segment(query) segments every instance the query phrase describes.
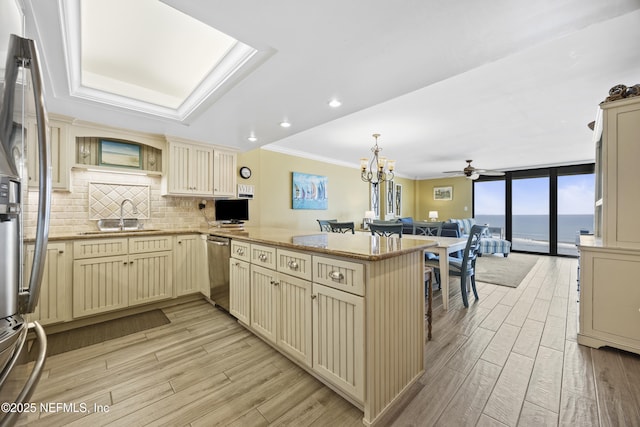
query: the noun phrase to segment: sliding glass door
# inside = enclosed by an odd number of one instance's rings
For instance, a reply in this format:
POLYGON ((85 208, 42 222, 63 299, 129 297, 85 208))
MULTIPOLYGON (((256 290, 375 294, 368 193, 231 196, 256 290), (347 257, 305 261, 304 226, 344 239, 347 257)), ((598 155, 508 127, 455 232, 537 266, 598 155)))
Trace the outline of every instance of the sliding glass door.
POLYGON ((595 177, 593 173, 591 174, 563 175, 558 177, 558 204, 557 227, 558 231, 557 235, 558 245, 557 250, 558 254, 578 256, 577 246, 575 246, 577 235, 581 233, 589 233, 594 231, 594 221, 595 177))
POLYGON ((503 235, 506 223, 505 218, 505 180, 494 181, 478 182, 474 186, 474 217, 478 224, 484 224, 493 227, 500 227, 503 235))
POLYGON ((473 184, 473 203, 474 215, 477 223, 504 228, 504 238, 511 241, 513 251, 558 255, 577 256, 576 238, 579 233, 593 232, 594 212, 594 164, 546 168, 507 172, 504 177, 482 177, 473 184))
POLYGON ((549 253, 549 177, 538 177, 536 178, 523 178, 513 179, 512 184, 512 250, 542 253, 549 253))

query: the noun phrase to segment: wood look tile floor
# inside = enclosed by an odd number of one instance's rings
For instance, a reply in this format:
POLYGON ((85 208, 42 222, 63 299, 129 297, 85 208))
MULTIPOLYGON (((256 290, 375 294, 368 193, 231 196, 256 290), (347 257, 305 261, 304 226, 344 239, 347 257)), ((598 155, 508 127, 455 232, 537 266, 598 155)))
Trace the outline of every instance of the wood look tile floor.
MULTIPOLYGON (((383 425, 404 426, 640 426, 640 356, 612 349, 592 349, 576 344, 576 259, 542 257, 517 288, 479 283, 480 300, 463 309, 458 287, 453 285, 449 312, 442 311, 440 296, 435 292, 433 340, 425 345, 425 373, 413 389, 415 395, 385 419, 383 425)), ((182 426, 256 426, 279 425, 308 426, 361 426, 361 412, 236 323, 232 318, 202 300, 164 309, 172 324, 50 357, 32 402, 62 403, 68 406, 48 413, 23 414, 18 425, 40 426, 157 425, 182 426), (109 409, 109 413, 92 412, 95 405, 109 409)))

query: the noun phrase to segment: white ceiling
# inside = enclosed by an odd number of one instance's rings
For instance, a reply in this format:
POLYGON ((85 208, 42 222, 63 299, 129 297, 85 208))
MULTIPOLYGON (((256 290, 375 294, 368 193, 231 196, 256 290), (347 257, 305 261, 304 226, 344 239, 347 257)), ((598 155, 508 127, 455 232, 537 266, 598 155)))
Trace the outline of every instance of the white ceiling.
MULTIPOLYGON (((28 36, 38 39, 48 78, 45 83, 48 110, 82 119, 142 131, 173 135, 237 148, 244 151, 268 144, 271 149, 357 166, 360 158, 369 154, 375 132, 382 135, 379 140, 384 155, 395 160, 398 175, 421 179, 442 176, 441 171, 463 169, 466 159, 473 159, 476 167, 491 169, 510 169, 553 164, 569 164, 593 161, 594 152, 587 123, 594 119, 598 104, 615 84, 640 84, 640 0, 546 0, 531 2, 507 0, 442 2, 433 0, 327 0, 320 2, 244 0, 165 0, 167 4, 259 50, 254 63, 204 104, 202 111, 183 120, 169 120, 71 96, 61 19, 56 1, 26 0, 28 21, 36 24, 37 32, 28 36), (326 103, 335 96, 344 103, 335 110, 326 103), (277 125, 286 118, 293 124, 286 130, 277 125), (259 140, 253 144, 246 139, 252 132, 259 140)), ((124 31, 132 23, 112 22, 114 31, 124 31)), ((162 49, 162 44, 149 42, 149 50, 162 49)), ((174 79, 183 78, 179 70, 174 79)))

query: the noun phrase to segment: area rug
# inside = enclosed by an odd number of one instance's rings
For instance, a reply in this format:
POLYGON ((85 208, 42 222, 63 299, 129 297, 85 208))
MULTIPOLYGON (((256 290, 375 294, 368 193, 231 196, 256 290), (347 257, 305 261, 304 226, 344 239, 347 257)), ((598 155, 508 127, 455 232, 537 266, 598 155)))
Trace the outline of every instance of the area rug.
MULTIPOLYGON (((147 312, 131 315, 121 318, 103 322, 53 334, 47 336, 47 355, 51 356, 102 342, 160 326, 170 323, 170 321, 160 309, 156 309, 147 312)), ((35 360, 36 354, 30 355, 30 359, 35 360)))
POLYGON ((476 265, 476 280, 483 282, 512 287, 517 287, 522 281, 536 263, 539 257, 535 255, 512 253, 506 258, 501 255, 485 255, 477 258, 476 265))

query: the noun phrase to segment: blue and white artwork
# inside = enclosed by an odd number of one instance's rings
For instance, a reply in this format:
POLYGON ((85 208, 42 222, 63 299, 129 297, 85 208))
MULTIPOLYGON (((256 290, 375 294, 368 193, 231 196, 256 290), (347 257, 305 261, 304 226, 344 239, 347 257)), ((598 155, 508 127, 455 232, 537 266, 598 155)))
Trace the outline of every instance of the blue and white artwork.
POLYGON ((327 185, 327 177, 315 175, 293 172, 292 185, 293 194, 292 195, 292 209, 326 210, 328 206, 327 185))

